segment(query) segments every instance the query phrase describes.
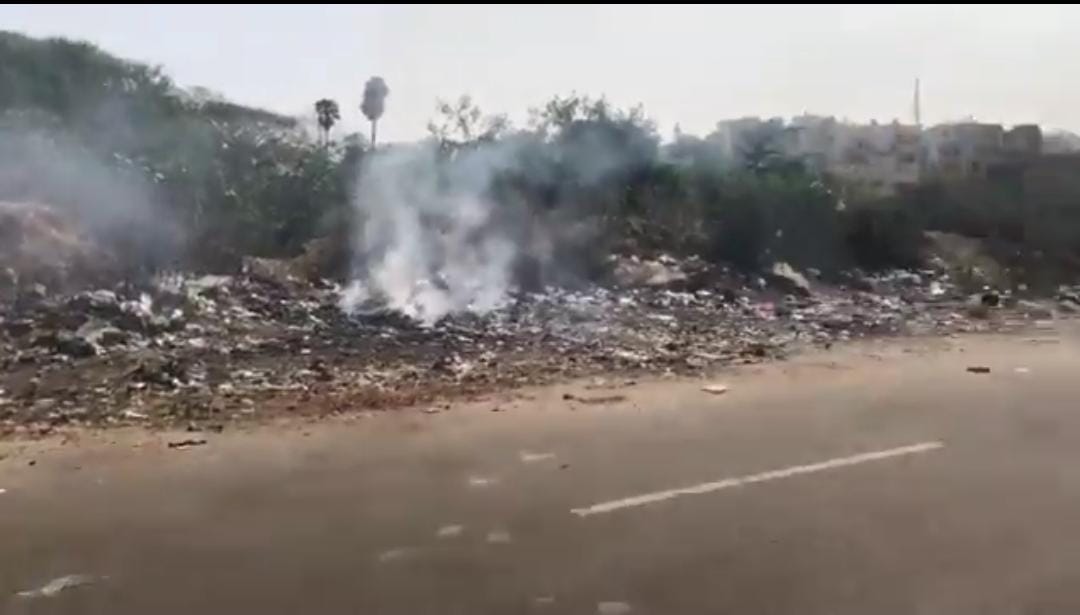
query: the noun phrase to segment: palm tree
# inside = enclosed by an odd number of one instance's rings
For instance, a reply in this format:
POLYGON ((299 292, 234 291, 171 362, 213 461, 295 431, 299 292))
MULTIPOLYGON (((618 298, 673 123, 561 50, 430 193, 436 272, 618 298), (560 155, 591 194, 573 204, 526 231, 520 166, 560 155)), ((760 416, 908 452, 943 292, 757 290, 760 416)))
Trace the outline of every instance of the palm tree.
POLYGON ((362 112, 371 123, 371 147, 374 148, 376 144, 377 122, 384 112, 385 106, 385 100, 389 90, 385 82, 381 77, 376 76, 369 79, 365 85, 361 107, 362 112))
POLYGON ((337 103, 330 99, 322 99, 315 102, 315 109, 317 116, 318 123, 323 133, 323 142, 324 146, 329 145, 329 133, 336 121, 340 119, 340 111, 337 103))

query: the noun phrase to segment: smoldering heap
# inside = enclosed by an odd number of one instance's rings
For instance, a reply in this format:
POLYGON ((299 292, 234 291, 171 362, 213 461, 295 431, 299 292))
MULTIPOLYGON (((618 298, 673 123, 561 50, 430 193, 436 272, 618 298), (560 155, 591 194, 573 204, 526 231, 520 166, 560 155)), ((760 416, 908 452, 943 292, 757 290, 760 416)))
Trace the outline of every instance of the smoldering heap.
POLYGON ((549 288, 537 293, 511 292, 503 306, 482 312, 454 312, 428 323, 391 308, 350 314, 341 309, 344 289, 329 281, 310 282, 290 274, 287 263, 278 268, 252 260, 245 273, 233 276, 161 275, 140 285, 128 282, 88 291, 52 294, 39 287, 22 288, 0 310, 0 427, 5 433, 40 434, 70 425, 131 423, 219 428, 231 421, 285 415, 315 415, 403 407, 581 376, 608 374, 699 374, 720 366, 781 357, 800 348, 870 335, 987 330, 1054 316, 1045 306, 1005 295, 974 298, 983 312, 972 316, 971 299, 958 291, 943 271, 897 272, 875 276, 853 275, 847 283, 831 286, 781 267, 768 277, 747 276, 694 260, 614 258, 611 281, 578 289, 549 288))
POLYGON ((497 176, 514 166, 515 157, 508 150, 511 145, 491 145, 454 152, 452 164, 442 164, 446 154, 433 145, 418 145, 385 152, 365 162, 358 182, 359 192, 354 199, 362 225, 356 233, 354 278, 343 293, 342 308, 351 313, 388 308, 430 325, 448 314, 460 312, 486 312, 508 302, 515 263, 527 251, 525 226, 506 219, 509 206, 497 206, 489 194, 497 176))

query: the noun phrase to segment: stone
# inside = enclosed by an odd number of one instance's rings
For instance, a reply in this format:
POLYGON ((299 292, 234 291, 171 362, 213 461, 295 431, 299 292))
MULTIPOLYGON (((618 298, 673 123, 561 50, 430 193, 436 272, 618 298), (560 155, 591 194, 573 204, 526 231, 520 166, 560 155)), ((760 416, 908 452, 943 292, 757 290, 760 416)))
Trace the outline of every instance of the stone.
POLYGON ((788 264, 782 261, 774 264, 771 270, 771 281, 785 292, 792 293, 803 296, 807 296, 811 294, 811 288, 807 279, 800 273, 788 264))
POLYGON ((62 332, 56 335, 54 347, 56 352, 62 354, 75 358, 86 358, 98 355, 98 348, 94 343, 82 336, 66 332, 62 332))

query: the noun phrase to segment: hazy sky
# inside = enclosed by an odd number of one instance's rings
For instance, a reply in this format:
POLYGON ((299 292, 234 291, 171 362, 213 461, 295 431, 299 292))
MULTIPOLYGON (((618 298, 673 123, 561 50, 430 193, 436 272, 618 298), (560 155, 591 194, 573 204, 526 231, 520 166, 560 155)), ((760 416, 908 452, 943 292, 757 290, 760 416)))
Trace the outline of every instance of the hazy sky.
POLYGON ((39 36, 61 35, 89 40, 119 55, 161 65, 182 85, 203 85, 238 101, 292 114, 310 114, 314 99, 337 98, 349 123, 359 126, 358 104, 365 79, 381 74, 392 88, 380 134, 391 141, 421 136, 436 99, 471 93, 486 111, 507 112, 520 124, 527 109, 561 92, 605 94, 618 105, 641 103, 667 134, 677 121, 686 132, 707 133, 718 119, 748 115, 794 115, 805 111, 860 120, 912 120, 913 80, 921 77, 924 123, 969 117, 1006 123, 1031 122, 1080 131, 1080 8, 1060 6, 788 6, 532 6, 170 6, 0 6, 0 27, 39 36))

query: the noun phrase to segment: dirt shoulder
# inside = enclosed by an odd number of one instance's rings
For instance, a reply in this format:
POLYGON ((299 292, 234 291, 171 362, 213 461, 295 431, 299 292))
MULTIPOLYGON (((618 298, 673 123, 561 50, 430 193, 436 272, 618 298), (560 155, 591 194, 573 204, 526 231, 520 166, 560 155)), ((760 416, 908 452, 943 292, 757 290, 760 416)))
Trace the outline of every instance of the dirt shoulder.
POLYGON ((228 429, 134 425, 102 427, 67 426, 35 438, 9 438, 0 442, 0 461, 8 486, 47 472, 68 472, 90 466, 100 467, 159 461, 172 464, 184 459, 235 459, 253 464, 291 450, 290 455, 343 446, 383 447, 418 438, 457 438, 505 432, 509 438, 561 424, 570 425, 594 417, 641 419, 644 415, 665 415, 674 407, 722 401, 730 412, 753 405, 755 399, 776 398, 777 391, 799 386, 841 386, 855 383, 872 389, 875 382, 909 370, 925 369, 928 363, 949 365, 959 379, 974 376, 964 371, 972 356, 980 357, 971 365, 983 366, 993 356, 998 364, 987 366, 1013 377, 1011 364, 1053 359, 1053 353, 1077 347, 1080 331, 1074 322, 1056 326, 1011 333, 862 339, 826 349, 807 349, 784 360, 723 366, 692 375, 607 374, 440 399, 438 403, 396 407, 396 412, 358 408, 336 413, 280 413, 231 424, 228 429))

